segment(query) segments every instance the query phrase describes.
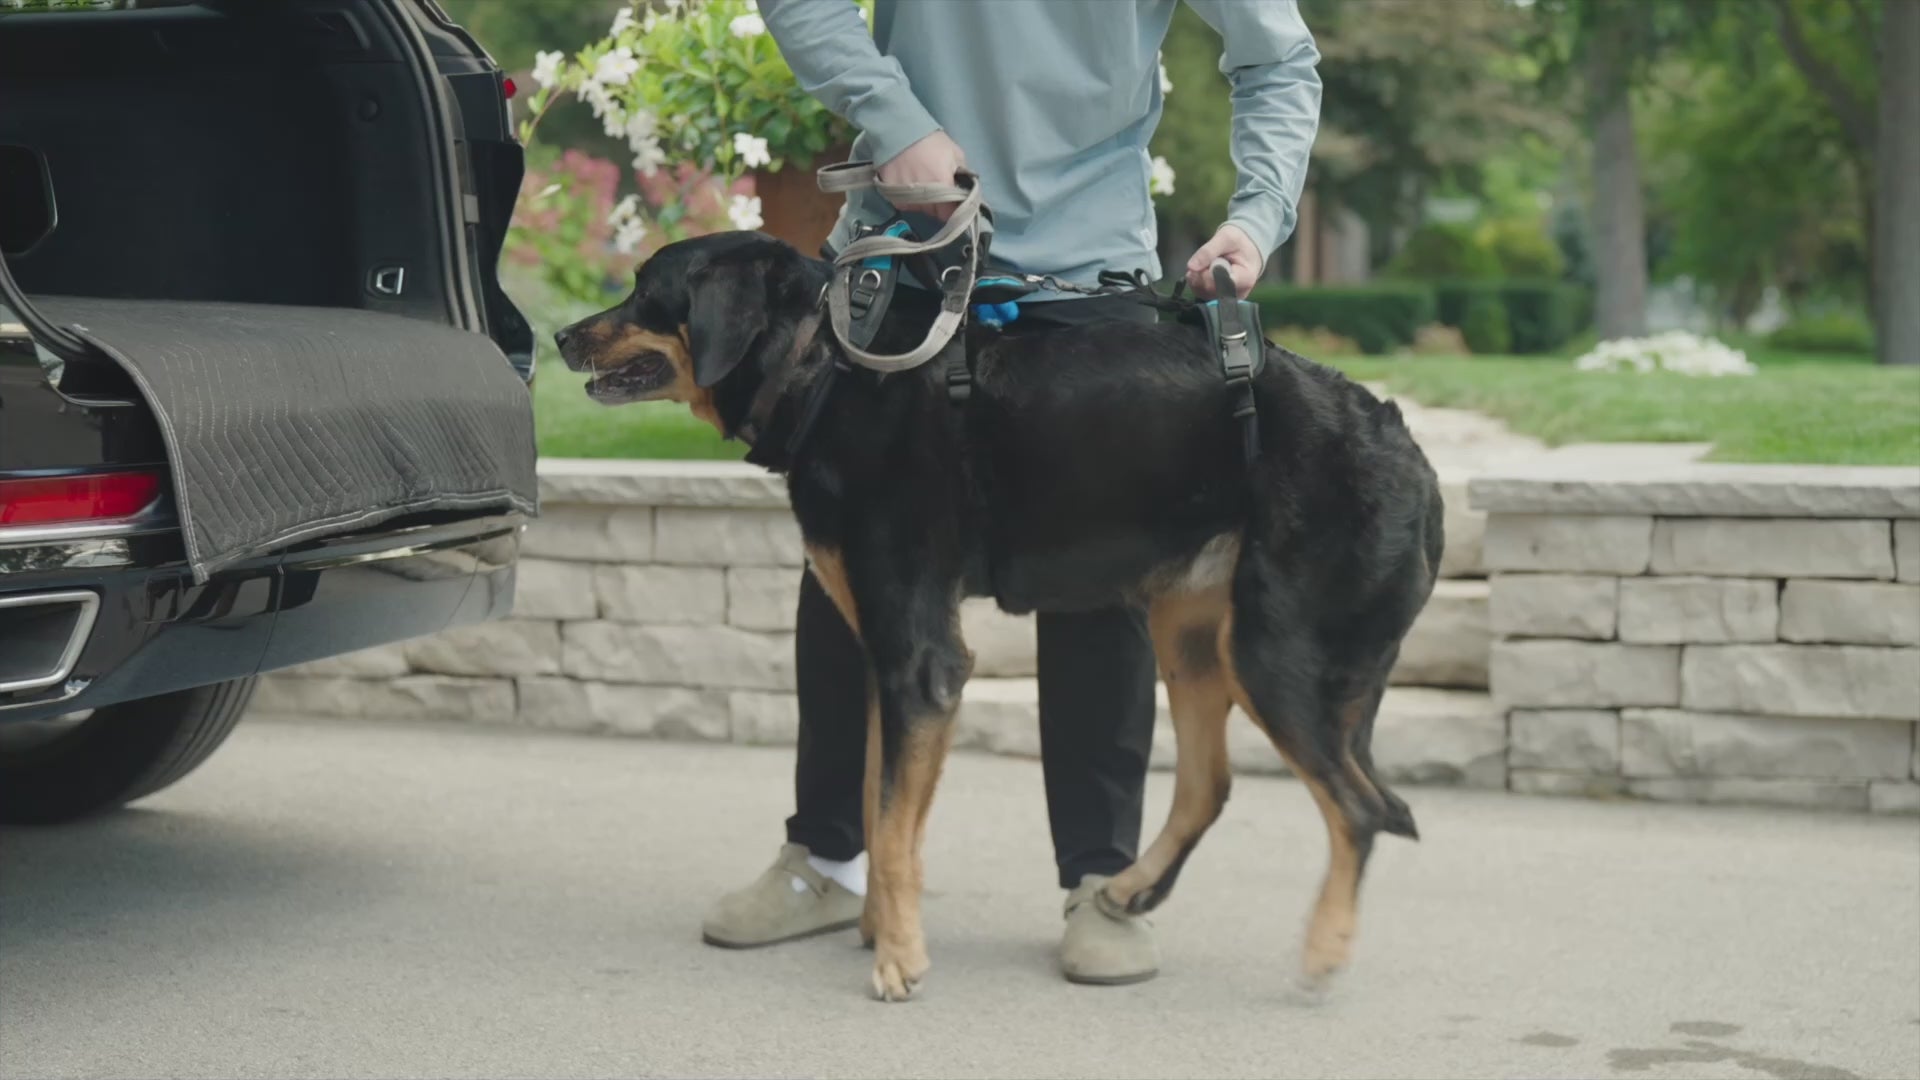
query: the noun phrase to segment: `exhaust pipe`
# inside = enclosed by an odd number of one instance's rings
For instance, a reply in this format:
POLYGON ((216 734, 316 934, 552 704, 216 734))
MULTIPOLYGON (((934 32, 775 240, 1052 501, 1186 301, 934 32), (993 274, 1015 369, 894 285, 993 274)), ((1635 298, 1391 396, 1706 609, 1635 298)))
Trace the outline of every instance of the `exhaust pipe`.
POLYGON ((0 594, 0 694, 29 692, 60 684, 73 671, 94 626, 100 603, 98 594, 84 589, 40 593, 0 594))

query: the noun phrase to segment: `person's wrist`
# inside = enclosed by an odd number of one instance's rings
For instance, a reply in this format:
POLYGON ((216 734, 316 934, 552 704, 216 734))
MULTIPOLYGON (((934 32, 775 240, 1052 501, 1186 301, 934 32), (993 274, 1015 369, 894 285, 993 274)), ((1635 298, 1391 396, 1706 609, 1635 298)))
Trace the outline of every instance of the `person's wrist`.
POLYGON ((1226 233, 1230 230, 1242 241, 1241 250, 1250 254, 1254 261, 1254 275, 1257 280, 1264 272, 1267 254, 1251 228, 1241 222, 1229 220, 1216 230, 1216 235, 1226 233))

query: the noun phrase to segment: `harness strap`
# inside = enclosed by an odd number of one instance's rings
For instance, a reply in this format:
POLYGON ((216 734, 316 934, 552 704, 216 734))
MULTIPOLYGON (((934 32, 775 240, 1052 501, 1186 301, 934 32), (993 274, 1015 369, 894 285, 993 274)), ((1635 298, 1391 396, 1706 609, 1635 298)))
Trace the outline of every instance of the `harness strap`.
POLYGON ((1244 454, 1250 464, 1257 460, 1261 447, 1253 379, 1264 364, 1264 339, 1261 332, 1257 306, 1239 299, 1227 263, 1216 259, 1211 268, 1215 283, 1216 299, 1201 307, 1227 384, 1233 416, 1241 422, 1244 454))

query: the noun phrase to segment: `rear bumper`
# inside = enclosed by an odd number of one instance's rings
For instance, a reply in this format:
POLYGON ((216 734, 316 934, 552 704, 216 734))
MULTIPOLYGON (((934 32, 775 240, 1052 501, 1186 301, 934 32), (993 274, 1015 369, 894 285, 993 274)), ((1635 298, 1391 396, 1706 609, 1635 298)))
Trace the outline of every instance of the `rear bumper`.
POLYGON ((60 684, 24 693, 0 694, 0 723, 37 719, 241 677, 509 614, 523 517, 509 514, 490 517, 408 521, 366 533, 311 543, 232 566, 201 585, 194 584, 176 533, 48 541, 0 547, 0 597, 87 590, 100 597, 95 619, 71 671, 60 684))

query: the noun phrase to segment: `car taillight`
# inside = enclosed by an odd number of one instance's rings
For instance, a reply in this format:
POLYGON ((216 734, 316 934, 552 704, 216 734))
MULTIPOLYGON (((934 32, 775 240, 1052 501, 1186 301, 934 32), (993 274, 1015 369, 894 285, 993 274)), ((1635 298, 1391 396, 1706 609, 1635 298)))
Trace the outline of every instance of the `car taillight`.
POLYGON ((157 471, 128 471, 110 473, 12 479, 0 479, 0 526, 97 522, 131 517, 150 505, 161 491, 162 474, 157 471))
POLYGON ((517 87, 514 81, 511 77, 505 77, 502 82, 502 86, 503 94, 506 99, 510 99, 514 98, 517 92, 517 87))

